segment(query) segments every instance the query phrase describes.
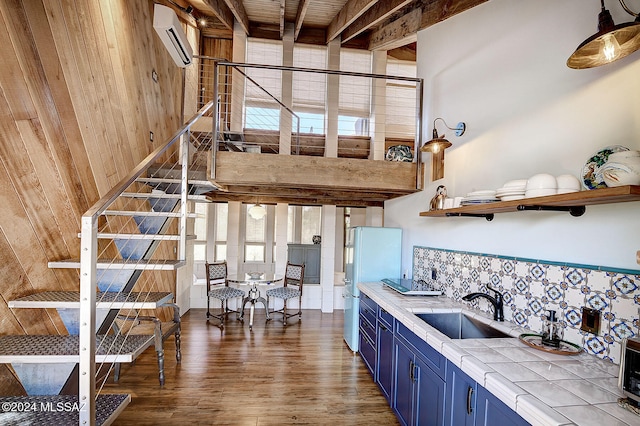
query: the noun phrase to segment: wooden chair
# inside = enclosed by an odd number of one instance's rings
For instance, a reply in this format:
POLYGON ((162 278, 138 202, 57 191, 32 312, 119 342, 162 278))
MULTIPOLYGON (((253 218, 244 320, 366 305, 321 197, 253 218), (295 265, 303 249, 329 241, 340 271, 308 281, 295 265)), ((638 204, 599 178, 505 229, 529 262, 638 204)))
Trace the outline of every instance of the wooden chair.
POLYGON ((239 298, 243 299, 245 296, 245 292, 236 288, 229 287, 227 279, 227 263, 225 261, 216 263, 206 263, 207 301, 207 322, 211 316, 220 320, 219 328, 223 328, 224 322, 230 313, 234 313, 238 314, 239 310, 229 310, 228 305, 229 299, 239 298), (214 298, 221 301, 222 313, 215 315, 210 313, 210 298, 214 298))
POLYGON ((301 306, 301 302, 303 287, 304 273, 305 265, 300 265, 289 263, 287 262, 283 286, 270 289, 268 289, 266 293, 267 297, 267 305, 268 307, 269 298, 272 297, 283 299, 283 308, 280 310, 273 310, 272 313, 283 313, 283 325, 287 326, 287 319, 298 314, 300 320, 302 315, 301 306), (295 313, 287 313, 287 300, 298 297, 298 311, 295 313))

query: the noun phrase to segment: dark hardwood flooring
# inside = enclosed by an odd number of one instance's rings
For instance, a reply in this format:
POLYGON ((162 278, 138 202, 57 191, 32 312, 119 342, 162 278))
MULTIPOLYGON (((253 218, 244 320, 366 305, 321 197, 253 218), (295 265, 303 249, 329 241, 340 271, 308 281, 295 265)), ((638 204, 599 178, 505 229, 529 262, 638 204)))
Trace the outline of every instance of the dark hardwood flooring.
POLYGON ((206 321, 205 310, 196 308, 182 317, 182 364, 176 364, 174 337, 165 342, 165 367, 166 381, 164 387, 159 387, 155 351, 151 347, 131 365, 123 365, 119 383, 109 382, 102 391, 106 393, 131 393, 132 401, 116 421, 114 425, 177 425, 182 424, 215 425, 284 425, 291 424, 314 425, 398 425, 395 416, 370 375, 359 355, 353 355, 342 339, 343 313, 324 314, 317 310, 304 311, 301 322, 293 317, 286 328, 278 318, 266 324, 263 312, 257 315, 250 333, 247 320, 244 324, 231 315, 223 331, 206 321))

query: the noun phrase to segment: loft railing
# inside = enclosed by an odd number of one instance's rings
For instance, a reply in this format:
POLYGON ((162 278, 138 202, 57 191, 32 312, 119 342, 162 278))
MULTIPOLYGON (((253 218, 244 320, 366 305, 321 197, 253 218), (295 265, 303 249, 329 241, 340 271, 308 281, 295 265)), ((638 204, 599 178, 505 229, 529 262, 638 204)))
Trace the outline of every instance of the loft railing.
MULTIPOLYGON (((244 146, 259 145, 262 152, 278 153, 291 147, 289 154, 312 155, 324 155, 327 133, 338 136, 338 156, 368 159, 384 159, 389 144, 410 145, 414 154, 414 162, 421 163, 419 148, 422 144, 423 82, 420 78, 307 68, 238 63, 207 57, 198 57, 200 69, 200 102, 217 99, 214 116, 218 119, 212 126, 213 140, 222 141, 227 132, 241 136, 244 146), (370 146, 374 144, 379 147, 374 155, 370 153, 370 146), (291 125, 296 119, 299 123, 291 125)), ((216 152, 223 145, 215 143, 211 146, 213 165, 211 178, 215 179, 216 152)), ((421 187, 419 171, 415 179, 417 188, 421 187)))
MULTIPOLYGON (((155 276, 144 277, 143 270, 148 269, 149 257, 154 256, 154 270, 173 270, 162 263, 177 265, 186 257, 187 202, 189 195, 189 179, 188 170, 191 147, 196 143, 190 130, 198 121, 213 111, 214 102, 208 102, 162 146, 151 153, 133 170, 87 211, 82 217, 80 271, 79 350, 79 425, 91 425, 95 423, 97 394, 101 391, 113 366, 109 364, 96 365, 96 352, 117 354, 127 340, 129 331, 125 331, 121 339, 111 339, 111 347, 100 347, 104 342, 97 343, 96 330, 119 333, 119 327, 114 327, 118 310, 109 310, 105 320, 98 324, 96 310, 97 288, 104 292, 130 292, 134 284, 141 303, 153 291, 155 276), (153 242, 149 243, 149 234, 169 234, 174 235, 163 237, 152 236, 153 242), (153 177, 160 169, 164 178, 153 177), (106 239, 99 239, 99 232, 107 235, 106 239), (171 216, 178 221, 165 220, 171 216), (98 383, 97 375, 101 377, 102 382, 98 383)), ((133 319, 139 312, 133 309, 128 312, 119 311, 133 319)))

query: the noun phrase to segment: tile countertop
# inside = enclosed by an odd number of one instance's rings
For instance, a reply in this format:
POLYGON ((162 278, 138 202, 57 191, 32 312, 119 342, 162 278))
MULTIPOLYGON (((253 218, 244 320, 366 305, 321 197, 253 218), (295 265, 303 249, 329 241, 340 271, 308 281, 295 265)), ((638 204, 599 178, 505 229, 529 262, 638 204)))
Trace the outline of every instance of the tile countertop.
POLYGON ((486 313, 471 309, 466 305, 445 297, 403 296, 383 286, 381 282, 358 283, 358 288, 370 297, 380 306, 429 344, 481 385, 534 426, 580 425, 609 426, 640 425, 640 417, 618 406, 617 401, 622 394, 617 386, 618 366, 585 353, 569 356, 554 354, 532 348, 517 339, 520 334, 533 332, 509 322, 496 322, 486 313), (451 339, 418 318, 413 314, 436 312, 461 312, 477 318, 515 338, 469 339, 451 339))

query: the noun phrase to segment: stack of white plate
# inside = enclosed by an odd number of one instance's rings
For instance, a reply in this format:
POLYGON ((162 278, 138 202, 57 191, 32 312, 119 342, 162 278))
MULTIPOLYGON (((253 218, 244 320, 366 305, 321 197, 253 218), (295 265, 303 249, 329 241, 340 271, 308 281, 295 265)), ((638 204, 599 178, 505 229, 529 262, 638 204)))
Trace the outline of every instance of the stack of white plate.
POLYGON ((517 200, 525 198, 525 193, 527 181, 526 179, 519 179, 506 182, 503 187, 496 190, 496 196, 502 201, 508 201, 517 200))
POLYGON ((461 201, 461 205, 469 205, 490 203, 500 201, 496 196, 496 190, 481 190, 479 191, 474 191, 467 194, 461 201))

